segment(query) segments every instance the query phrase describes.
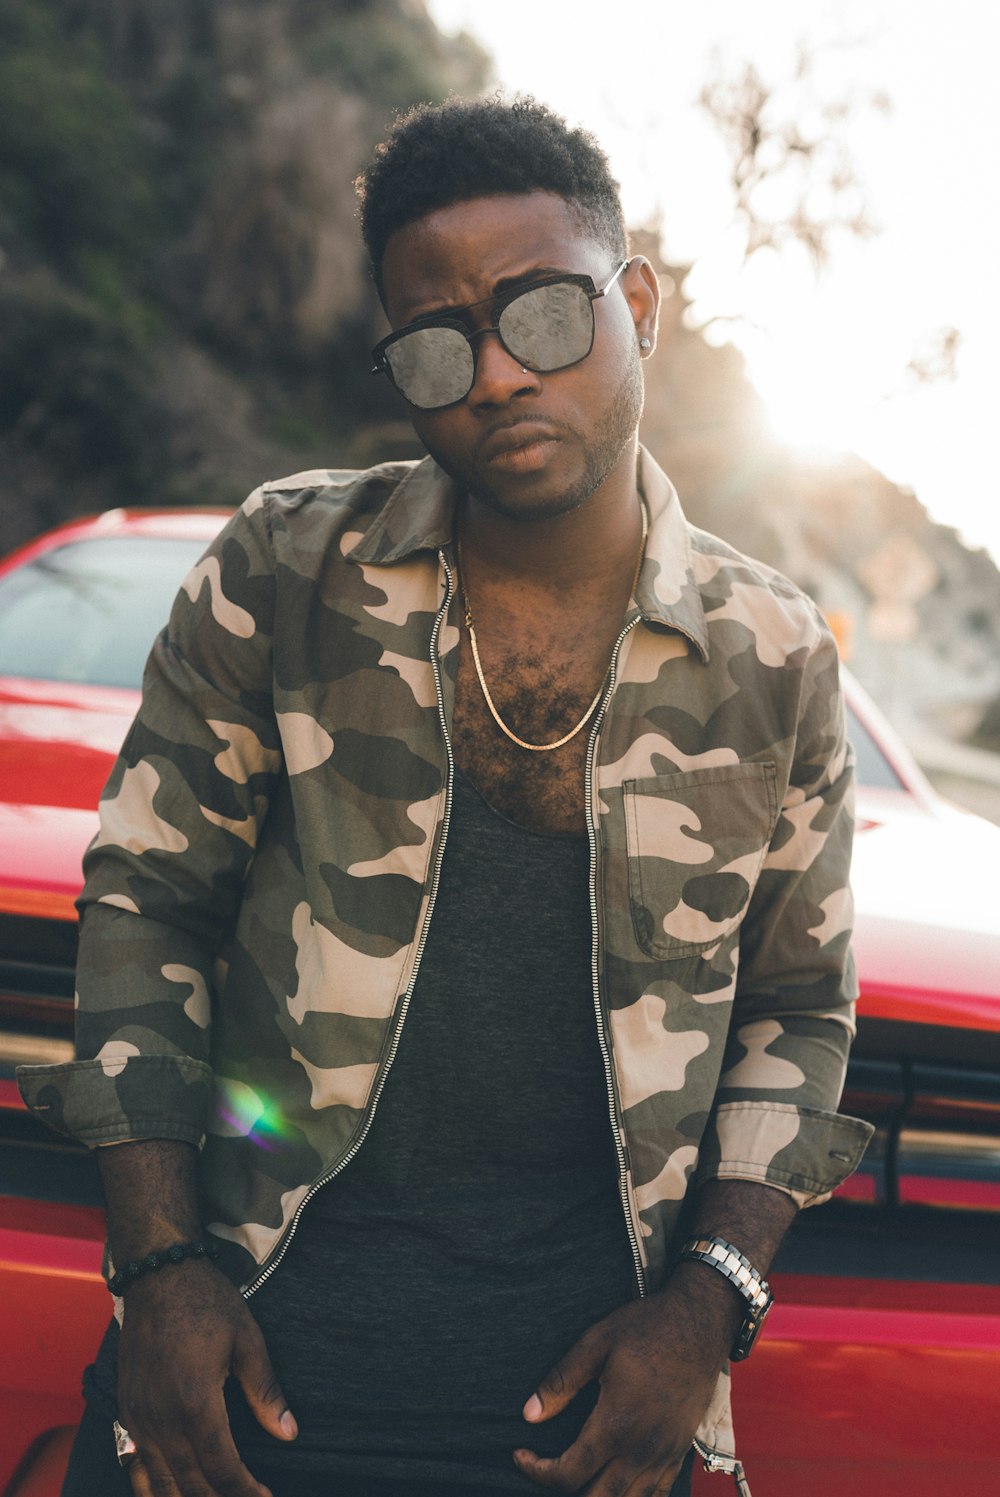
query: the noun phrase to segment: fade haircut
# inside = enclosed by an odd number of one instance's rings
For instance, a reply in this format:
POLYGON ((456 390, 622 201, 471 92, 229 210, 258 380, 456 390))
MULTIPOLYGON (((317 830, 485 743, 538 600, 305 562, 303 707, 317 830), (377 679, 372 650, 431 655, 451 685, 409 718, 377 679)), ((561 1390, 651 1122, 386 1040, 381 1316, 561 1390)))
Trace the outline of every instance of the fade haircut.
POLYGON ((419 104, 396 120, 386 140, 377 147, 374 158, 354 182, 361 204, 361 227, 375 285, 384 305, 383 258, 392 233, 439 209, 480 197, 547 191, 564 198, 583 230, 608 249, 616 263, 628 257, 628 244, 619 193, 604 153, 591 133, 575 127, 529 95, 519 95, 508 101, 497 95, 481 100, 451 99, 440 105, 419 104))

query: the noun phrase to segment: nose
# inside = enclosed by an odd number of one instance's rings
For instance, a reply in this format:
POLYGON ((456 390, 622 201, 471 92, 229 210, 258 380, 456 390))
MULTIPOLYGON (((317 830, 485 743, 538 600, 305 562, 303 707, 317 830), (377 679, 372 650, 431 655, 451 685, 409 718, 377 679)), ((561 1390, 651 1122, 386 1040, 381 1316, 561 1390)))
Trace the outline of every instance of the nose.
POLYGON ((476 358, 474 383, 467 397, 468 404, 473 408, 504 405, 519 394, 537 393, 541 388, 541 375, 525 369, 504 347, 495 328, 485 328, 477 334, 474 346, 476 358))

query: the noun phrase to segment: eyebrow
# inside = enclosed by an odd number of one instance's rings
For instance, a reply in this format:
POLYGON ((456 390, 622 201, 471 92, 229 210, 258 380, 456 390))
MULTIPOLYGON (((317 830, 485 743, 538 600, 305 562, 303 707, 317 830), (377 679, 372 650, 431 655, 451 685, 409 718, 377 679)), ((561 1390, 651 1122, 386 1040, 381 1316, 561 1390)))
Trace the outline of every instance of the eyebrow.
POLYGON ((568 270, 563 266, 539 266, 524 273, 503 277, 497 282, 489 295, 472 303, 455 306, 446 305, 409 319, 399 330, 439 318, 458 318, 497 299, 510 291, 522 286, 527 288, 536 282, 553 276, 577 274, 568 270))

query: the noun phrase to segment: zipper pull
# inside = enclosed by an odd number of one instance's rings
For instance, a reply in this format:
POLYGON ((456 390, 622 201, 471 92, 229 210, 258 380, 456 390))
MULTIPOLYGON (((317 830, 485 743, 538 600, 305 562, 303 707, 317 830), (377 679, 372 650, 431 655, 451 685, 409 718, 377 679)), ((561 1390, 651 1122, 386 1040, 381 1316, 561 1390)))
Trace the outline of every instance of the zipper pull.
POLYGON ((745 1476, 744 1469, 741 1462, 737 1461, 733 1467, 733 1474, 737 1492, 739 1497, 751 1497, 750 1489, 745 1476))

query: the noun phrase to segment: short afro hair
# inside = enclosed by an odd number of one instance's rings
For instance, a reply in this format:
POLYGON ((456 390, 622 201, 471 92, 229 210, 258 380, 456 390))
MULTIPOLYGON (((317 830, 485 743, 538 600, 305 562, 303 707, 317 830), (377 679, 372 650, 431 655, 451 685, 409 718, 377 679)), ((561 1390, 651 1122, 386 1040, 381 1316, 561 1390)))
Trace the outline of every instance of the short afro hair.
POLYGON ((519 95, 510 100, 496 95, 482 100, 451 99, 440 105, 419 104, 398 118, 355 185, 361 204, 361 229, 376 287, 384 303, 382 264, 388 240, 395 231, 437 210, 479 197, 547 191, 562 197, 578 216, 582 226, 619 261, 628 256, 628 242, 617 184, 604 153, 590 132, 574 127, 531 96, 519 95))

